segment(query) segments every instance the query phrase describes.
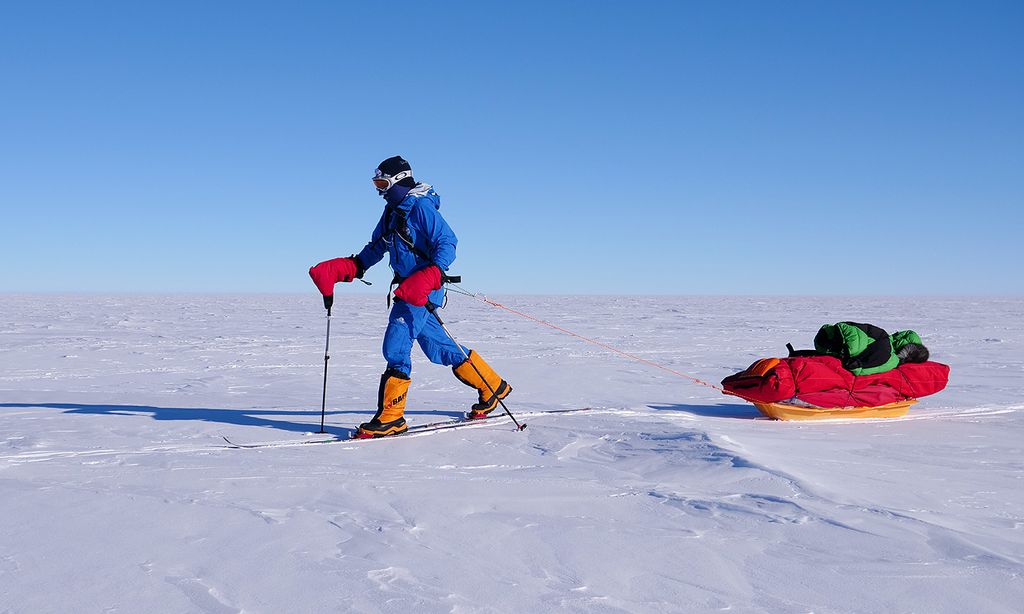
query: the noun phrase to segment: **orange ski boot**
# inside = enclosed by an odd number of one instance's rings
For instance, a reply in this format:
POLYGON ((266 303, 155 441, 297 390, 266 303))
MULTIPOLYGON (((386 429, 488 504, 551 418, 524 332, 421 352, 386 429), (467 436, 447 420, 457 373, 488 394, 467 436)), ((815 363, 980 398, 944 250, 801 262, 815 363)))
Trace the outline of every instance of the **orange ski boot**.
POLYGON ((479 394, 479 402, 472 405, 471 410, 467 417, 471 419, 477 419, 485 417, 498 406, 500 400, 505 399, 513 388, 495 372, 475 351, 471 350, 468 359, 453 369, 455 376, 465 384, 476 389, 479 394))
POLYGON ((361 439, 374 438, 398 435, 407 431, 408 427, 404 418, 404 411, 409 387, 411 382, 410 378, 403 373, 395 369, 388 369, 381 377, 378 399, 378 409, 372 420, 360 425, 353 438, 361 439))

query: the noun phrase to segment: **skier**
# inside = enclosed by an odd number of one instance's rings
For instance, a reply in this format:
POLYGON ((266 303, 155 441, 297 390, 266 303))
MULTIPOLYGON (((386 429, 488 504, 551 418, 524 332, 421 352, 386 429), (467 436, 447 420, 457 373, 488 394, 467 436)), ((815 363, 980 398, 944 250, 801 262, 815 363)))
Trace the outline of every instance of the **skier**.
POLYGON ((452 367, 455 377, 478 392, 478 402, 472 405, 469 419, 486 417, 513 389, 473 350, 458 347, 428 310, 428 303, 435 308, 443 303, 442 276, 456 258, 457 237, 439 212, 440 197, 430 185, 415 181, 409 163, 399 155, 380 162, 371 181, 386 202, 383 213, 367 244, 357 255, 325 261, 310 268, 310 276, 324 297, 325 308, 331 309, 335 282, 352 282, 381 260, 387 251, 395 277, 391 285, 398 284, 383 341, 383 353, 388 365, 380 380, 376 413, 371 421, 360 425, 354 437, 365 438, 398 435, 407 430, 404 412, 410 382, 412 345, 415 340, 431 362, 452 367))

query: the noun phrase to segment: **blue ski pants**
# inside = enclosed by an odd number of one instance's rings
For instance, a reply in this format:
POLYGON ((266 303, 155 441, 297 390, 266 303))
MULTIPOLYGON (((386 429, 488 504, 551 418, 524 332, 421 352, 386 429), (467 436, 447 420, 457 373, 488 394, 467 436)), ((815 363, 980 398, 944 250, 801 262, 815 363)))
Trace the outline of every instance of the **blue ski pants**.
MULTIPOLYGON (((413 341, 417 342, 428 359, 433 363, 453 367, 462 364, 466 359, 456 343, 449 337, 433 315, 424 307, 417 307, 400 300, 396 300, 390 312, 388 325, 384 337, 382 350, 389 369, 396 369, 407 375, 411 375, 411 353, 413 341)), ((463 350, 468 354, 470 350, 463 345, 463 350)))

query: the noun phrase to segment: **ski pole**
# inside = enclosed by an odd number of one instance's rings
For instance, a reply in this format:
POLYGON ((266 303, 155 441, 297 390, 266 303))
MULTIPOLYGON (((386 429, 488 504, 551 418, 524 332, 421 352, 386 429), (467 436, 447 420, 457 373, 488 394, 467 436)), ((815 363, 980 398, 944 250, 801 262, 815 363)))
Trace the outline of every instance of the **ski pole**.
POLYGON ((333 296, 329 297, 325 296, 324 299, 325 306, 327 307, 327 329, 325 350, 324 363, 324 372, 323 391, 322 406, 321 427, 319 433, 326 433, 324 426, 325 422, 326 395, 328 368, 331 317, 331 308, 333 301, 333 296))
MULTIPOLYGON (((466 360, 491 392, 497 398, 497 393, 491 385, 487 381, 477 367, 470 360, 465 350, 448 329, 445 324, 436 311, 437 306, 427 301, 426 308, 435 318, 446 334, 455 344, 466 360)), ((504 410, 506 415, 513 421, 519 431, 524 430, 528 426, 524 423, 520 424, 504 403, 499 397, 498 402, 504 410)))

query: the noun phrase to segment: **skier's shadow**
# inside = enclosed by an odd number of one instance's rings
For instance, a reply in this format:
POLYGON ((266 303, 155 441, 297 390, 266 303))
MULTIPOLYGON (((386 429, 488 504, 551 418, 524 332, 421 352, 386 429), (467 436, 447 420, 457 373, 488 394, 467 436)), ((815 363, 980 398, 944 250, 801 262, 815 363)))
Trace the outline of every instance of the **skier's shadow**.
POLYGON ((753 405, 737 403, 718 403, 704 405, 682 404, 651 404, 647 406, 652 409, 660 411, 678 411, 700 416, 742 419, 753 419, 762 417, 762 414, 753 405))
MULTIPOLYGON (((321 410, 282 410, 199 408, 180 408, 139 405, 84 404, 70 403, 0 403, 0 408, 49 408, 62 410, 69 414, 85 414, 123 416, 149 415, 153 420, 182 421, 198 421, 242 426, 270 428, 282 431, 305 433, 319 430, 321 410), (310 417, 309 421, 293 422, 281 417, 310 417)), ((327 411, 326 416, 351 416, 353 421, 369 420, 372 415, 366 411, 327 411)), ((440 417, 462 417, 464 413, 449 411, 405 411, 407 415, 424 415, 440 417)), ((325 432, 340 437, 350 436, 354 429, 325 425, 325 432)))

